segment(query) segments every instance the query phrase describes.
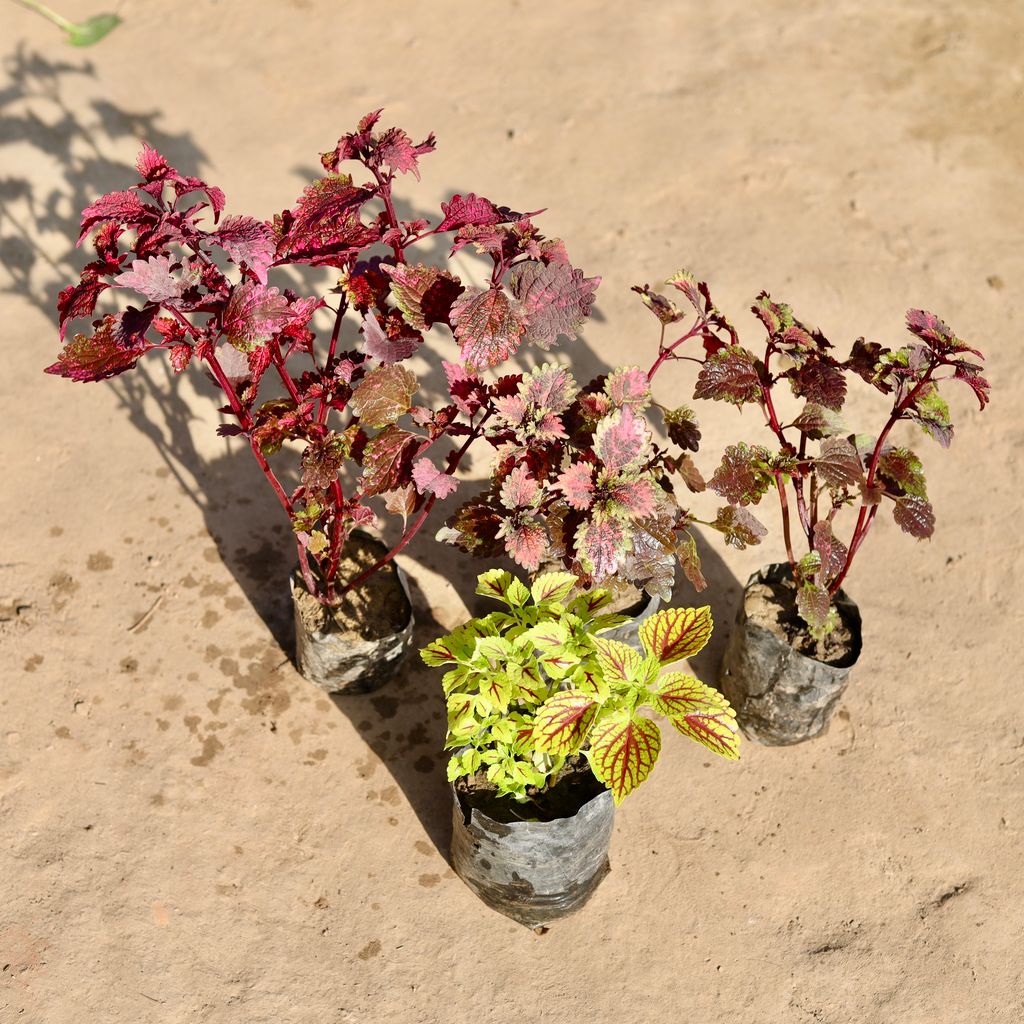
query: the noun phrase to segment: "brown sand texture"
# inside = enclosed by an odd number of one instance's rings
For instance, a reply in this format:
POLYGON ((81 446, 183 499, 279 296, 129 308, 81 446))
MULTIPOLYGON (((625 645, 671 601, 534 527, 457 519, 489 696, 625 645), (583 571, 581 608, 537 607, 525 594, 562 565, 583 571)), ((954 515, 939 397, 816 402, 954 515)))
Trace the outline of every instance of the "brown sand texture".
MULTIPOLYGON (((226 1024, 691 1021, 695 1024, 1007 1024, 1024 1020, 1022 601, 1020 384, 1008 362, 1021 343, 1024 13, 1016 4, 858 0, 498 4, 204 0, 171 4, 124 2, 125 23, 96 48, 75 51, 31 11, 3 2, 0 83, 0 301, 4 338, 0 591, 0 1021, 226 1024), (763 287, 844 348, 857 336, 899 344, 907 306, 933 309, 986 352, 995 398, 982 416, 967 388, 949 391, 958 434, 949 452, 906 430, 924 460, 939 521, 934 539, 918 544, 881 516, 847 583, 865 618, 865 650, 837 716, 823 738, 791 749, 747 745, 738 766, 715 759, 671 732, 654 775, 617 813, 610 875, 585 910, 539 936, 486 909, 450 870, 439 676, 415 663, 380 693, 333 702, 301 679, 290 662, 287 578, 293 559, 288 527, 247 453, 215 435, 217 396, 200 373, 174 378, 157 358, 104 385, 75 385, 41 373, 58 351, 54 297, 83 261, 72 245, 81 208, 101 193, 130 184, 139 139, 226 190, 229 211, 268 217, 291 204, 339 134, 376 106, 417 139, 434 130, 439 148, 399 190, 425 212, 453 193, 472 190, 517 209, 548 209, 539 222, 602 287, 585 338, 562 349, 582 380, 610 365, 649 361, 657 327, 629 289, 691 266, 748 334, 759 330, 746 307, 763 287)), ((400 560, 413 582, 420 644, 464 618, 478 564, 433 543, 429 528, 400 560)), ((774 508, 768 544, 740 552, 707 538, 706 569, 718 635, 693 667, 711 682, 748 574, 782 554, 774 508)), ((704 451, 759 437, 757 414, 703 403, 704 451)), ((881 397, 859 389, 847 409, 858 430, 878 431, 881 397)), ((686 400, 693 376, 676 363, 658 384, 670 399, 686 400)), ((104 4, 61 0, 62 13, 84 18, 104 4)), ((684 581, 675 600, 697 601, 684 581)))

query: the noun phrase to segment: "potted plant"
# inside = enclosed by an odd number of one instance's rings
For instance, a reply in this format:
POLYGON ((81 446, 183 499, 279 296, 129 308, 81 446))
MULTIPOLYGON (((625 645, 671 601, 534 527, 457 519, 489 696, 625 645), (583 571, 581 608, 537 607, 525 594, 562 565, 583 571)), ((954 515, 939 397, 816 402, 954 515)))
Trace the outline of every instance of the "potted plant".
POLYGON ((242 436, 294 528, 299 568, 292 581, 299 667, 306 677, 329 691, 371 689, 392 674, 411 645, 412 607, 394 559, 422 526, 434 505, 457 489, 456 470, 515 392, 517 376, 483 380, 527 342, 549 350, 560 336, 572 339, 588 315, 598 281, 572 267, 561 242, 544 238, 530 219, 473 194, 451 196, 433 227, 427 219, 402 220, 395 210, 393 187, 397 174, 418 174, 419 159, 434 149, 433 135, 415 145, 401 128, 379 129, 376 110, 321 158, 327 174, 307 186, 295 205, 268 222, 249 216, 222 216, 226 200, 220 190, 177 170, 145 144, 138 160, 139 184, 100 198, 83 212, 81 241, 92 232, 96 257, 58 298, 61 339, 74 319, 92 318, 92 328, 67 342, 48 372, 76 381, 98 381, 131 370, 145 354, 164 352, 178 374, 194 360, 206 370, 226 401, 220 435, 242 436), (423 249, 446 235, 453 253, 474 249, 486 267, 484 287, 471 287, 449 270, 422 262, 423 249), (270 284, 276 271, 299 265, 334 267, 339 277, 328 295, 302 295, 270 284), (432 404, 407 362, 439 346, 444 357, 441 397, 432 404), (390 549, 361 531, 375 525, 379 510, 401 517, 405 530, 390 549), (321 309, 327 313, 323 338, 313 319, 321 309), (343 163, 354 164, 361 181, 339 171, 343 163), (297 478, 286 485, 290 452, 297 478), (111 310, 96 318, 98 303, 111 310))
POLYGON ((487 905, 532 928, 582 907, 608 870, 608 848, 615 806, 648 777, 661 751, 661 729, 644 711, 666 717, 675 729, 727 759, 739 758, 739 738, 733 711, 723 696, 688 673, 661 670, 702 650, 712 632, 709 607, 661 610, 646 620, 638 630, 643 652, 603 635, 621 623, 622 616, 606 613, 611 594, 601 589, 583 589, 573 573, 546 573, 527 585, 506 571, 494 569, 480 575, 477 593, 499 600, 505 608, 469 621, 421 650, 425 663, 446 669, 442 682, 449 712, 446 748, 453 751, 447 770, 454 796, 452 866, 487 905))
POLYGON ((920 458, 909 447, 891 442, 892 431, 900 422, 914 423, 945 448, 954 437, 949 409, 939 390, 947 381, 961 381, 972 389, 983 410, 991 390, 978 361, 984 358, 932 313, 910 309, 905 319, 913 340, 895 351, 857 338, 846 360, 838 359, 825 336, 796 319, 791 309, 762 292, 751 307, 767 334, 762 358, 741 345, 736 330, 712 303, 707 285, 682 270, 667 281, 685 297, 684 313, 668 298, 645 287, 636 288, 663 322, 659 361, 686 359, 700 364, 693 397, 761 409, 770 438, 769 445, 740 442, 727 446, 707 486, 728 502, 712 523, 737 547, 759 542, 767 531, 749 510, 771 491, 778 496, 787 562, 769 566, 749 579, 735 630, 730 637, 719 681, 746 735, 768 744, 790 744, 813 737, 825 728, 861 650, 860 611, 841 588, 881 508, 886 507, 901 530, 920 540, 931 537, 936 522, 920 458), (884 394, 891 405, 888 415, 878 431, 866 435, 849 429, 842 417, 849 382, 860 380, 884 394), (695 319, 677 340, 665 342, 665 324, 695 319), (799 404, 791 417, 782 415, 784 381, 799 404), (843 541, 836 530, 843 519, 853 524, 843 541), (699 337, 703 349, 694 355, 686 342, 699 337))

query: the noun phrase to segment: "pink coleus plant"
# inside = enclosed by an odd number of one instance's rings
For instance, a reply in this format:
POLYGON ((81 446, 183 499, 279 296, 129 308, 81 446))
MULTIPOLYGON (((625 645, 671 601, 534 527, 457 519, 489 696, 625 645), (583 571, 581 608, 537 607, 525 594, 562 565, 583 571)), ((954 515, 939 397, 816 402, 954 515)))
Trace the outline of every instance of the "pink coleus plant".
MULTIPOLYGON (((224 216, 223 192, 173 168, 158 152, 144 145, 137 164, 141 182, 98 199, 83 212, 80 243, 92 232, 96 257, 58 298, 61 339, 72 320, 94 318, 99 300, 114 297, 115 310, 92 320, 91 330, 73 336, 47 371, 75 381, 98 381, 131 370, 142 356, 162 350, 179 374, 194 360, 207 368, 226 398, 220 434, 243 436, 294 527, 300 565, 307 588, 329 606, 394 558, 422 526, 435 503, 457 489, 456 470, 475 441, 529 420, 538 438, 558 436, 557 415, 573 400, 545 389, 543 373, 485 378, 525 343, 549 350, 561 336, 572 340, 589 314, 598 280, 571 266, 561 241, 543 238, 531 219, 473 194, 451 196, 433 227, 427 219, 400 220, 392 196, 397 174, 419 175, 418 160, 435 148, 433 135, 416 145, 401 128, 377 129, 380 111, 374 111, 321 158, 327 174, 307 186, 295 205, 269 222, 249 216, 224 216), (376 521, 372 499, 406 523, 400 540, 377 564, 350 580, 338 580, 341 552, 352 530, 376 521), (437 235, 451 235, 451 255, 470 247, 490 265, 486 287, 469 287, 449 270, 417 260, 423 243, 437 235), (418 379, 405 363, 425 346, 429 335, 444 351, 448 393, 436 407, 423 404, 418 379), (270 283, 276 269, 297 263, 337 268, 339 281, 327 296, 298 294, 270 283), (286 444, 302 446, 302 479, 296 489, 286 489, 270 461, 286 444), (324 307, 334 316, 328 339, 319 338, 312 319, 324 307), (356 323, 361 336, 355 346, 341 342, 346 325, 356 323), (338 170, 343 163, 355 164, 362 182, 338 170), (533 420, 538 403, 549 402, 548 419, 533 420)), ((528 508, 540 499, 534 478, 510 481, 504 499, 519 518, 505 529, 519 551, 530 551, 528 508)), ((623 487, 629 474, 629 421, 605 428, 607 450, 619 449, 623 487)), ((649 502, 632 481, 635 502, 649 502)))

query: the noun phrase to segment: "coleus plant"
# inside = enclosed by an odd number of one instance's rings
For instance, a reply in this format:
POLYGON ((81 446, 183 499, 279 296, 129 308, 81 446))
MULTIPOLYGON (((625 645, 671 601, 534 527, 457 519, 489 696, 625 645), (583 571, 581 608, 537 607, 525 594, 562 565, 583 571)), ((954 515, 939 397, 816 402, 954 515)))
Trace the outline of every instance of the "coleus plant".
MULTIPOLYGON (((670 298, 645 286, 634 289, 662 323, 657 365, 682 358, 700 365, 693 398, 759 407, 772 438, 770 446, 742 442, 728 445, 707 486, 729 503, 709 525, 721 531, 736 548, 759 542, 767 531, 750 511, 771 490, 779 497, 785 548, 795 581, 797 608, 813 638, 820 641, 838 625, 838 614, 832 603, 881 507, 888 506, 899 529, 920 540, 931 537, 936 523, 920 459, 910 448, 890 443, 891 430, 902 421, 914 423, 945 448, 954 437, 949 408, 939 389, 946 381, 960 381, 972 389, 982 410, 988 402, 990 385, 982 374, 981 353, 962 340, 935 314, 913 308, 906 313, 906 325, 914 340, 895 350, 858 338, 846 359, 838 359, 825 335, 798 320, 790 307, 761 292, 751 308, 767 332, 762 357, 742 345, 734 327, 713 304, 707 285, 683 270, 667 280, 683 296, 682 309, 670 298), (889 414, 878 433, 852 432, 842 416, 850 380, 862 380, 891 401, 889 414), (789 423, 780 416, 779 389, 785 384, 803 405, 789 423), (854 523, 844 542, 836 533, 837 520, 849 509, 854 523), (680 322, 688 325, 680 336, 666 342, 666 331, 680 322), (806 554, 793 541, 794 526, 799 529, 806 554), (686 344, 700 339, 702 350, 686 344)), ((694 414, 686 406, 667 415, 668 434, 693 438, 694 414)))
POLYGON ((194 360, 207 370, 227 399, 220 434, 243 436, 293 525, 304 583, 323 605, 332 605, 395 557, 419 530, 434 504, 459 486, 454 472, 491 422, 509 416, 510 404, 542 385, 537 375, 484 376, 514 355, 524 342, 549 350, 560 336, 573 339, 590 310, 598 280, 571 266, 562 242, 541 236, 531 218, 471 193, 451 196, 436 222, 398 217, 392 191, 398 174, 419 176, 419 159, 436 148, 433 135, 416 145, 401 128, 378 129, 379 111, 373 111, 321 158, 326 174, 306 187, 296 204, 269 222, 249 216, 225 216, 223 191, 178 171, 146 144, 136 163, 141 182, 103 197, 83 211, 79 244, 92 232, 96 257, 58 298, 61 339, 72 320, 95 317, 98 301, 114 297, 116 309, 92 320, 92 330, 74 335, 47 371, 75 381, 99 381, 132 369, 145 354, 164 352, 178 374, 194 360), (403 517, 405 529, 397 544, 374 565, 347 581, 337 578, 344 543, 354 529, 377 521, 371 500, 379 497, 386 511, 403 517), (437 236, 450 236, 450 257, 468 248, 483 258, 485 287, 468 286, 452 271, 420 261, 425 246, 437 236), (327 296, 298 294, 269 283, 277 269, 302 264, 335 268, 339 279, 327 296), (428 335, 441 345, 447 392, 434 407, 427 405, 408 360, 427 349, 428 335), (301 447, 301 483, 288 489, 269 461, 288 444, 301 447), (334 318, 328 338, 318 337, 312 317, 323 308, 334 318), (342 340, 347 324, 361 333, 357 344, 342 340), (362 181, 339 169, 352 164, 362 181))
POLYGON ((555 572, 539 575, 530 587, 504 570, 494 569, 479 575, 477 593, 499 600, 506 608, 469 621, 421 650, 427 665, 446 668, 442 683, 449 711, 446 749, 455 750, 448 764, 449 782, 483 771, 500 796, 527 803, 552 783, 570 755, 585 755, 595 776, 619 803, 648 777, 661 751, 661 729, 644 711, 664 716, 677 731, 727 759, 738 759, 740 739, 733 710, 722 695, 687 673, 661 670, 702 650, 713 629, 710 607, 661 610, 643 622, 639 631, 644 654, 625 644, 599 635, 628 619, 602 611, 612 598, 604 589, 583 590, 572 573, 555 572))

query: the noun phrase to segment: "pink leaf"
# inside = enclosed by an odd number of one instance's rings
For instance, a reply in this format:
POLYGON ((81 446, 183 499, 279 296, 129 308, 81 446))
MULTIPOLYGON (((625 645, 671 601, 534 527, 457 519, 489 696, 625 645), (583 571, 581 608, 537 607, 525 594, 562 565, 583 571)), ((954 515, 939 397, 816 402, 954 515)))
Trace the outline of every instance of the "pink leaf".
POLYGON ((528 410, 527 404, 519 395, 501 396, 493 400, 497 416, 510 426, 518 426, 524 423, 528 410))
POLYGON ((132 260, 131 269, 118 274, 114 279, 116 285, 134 290, 154 302, 162 302, 166 300, 179 297, 184 289, 190 282, 177 277, 171 273, 169 257, 165 256, 154 256, 146 260, 132 260))
POLYGON ((560 474, 555 485, 563 494, 567 503, 573 508, 580 510, 588 509, 593 502, 593 467, 585 463, 576 463, 560 474))
POLYGON ((245 264, 261 284, 267 284, 267 270, 274 260, 275 244, 272 228, 266 223, 249 216, 233 216, 225 219, 218 229, 209 235, 209 240, 224 250, 235 264, 245 264))
POLYGON ((619 411, 603 419, 596 429, 594 436, 594 450, 607 468, 613 472, 637 467, 644 459, 650 444, 650 434, 642 417, 637 417, 629 406, 625 406, 619 411))
POLYGON ((93 227, 102 223, 111 222, 123 225, 134 226, 147 222, 155 222, 158 216, 156 208, 143 202, 136 191, 117 191, 105 195, 88 206, 82 213, 81 231, 77 244, 80 244, 93 227))
POLYGON ((481 369, 495 366, 513 354, 518 348, 525 326, 525 315, 520 309, 513 307, 506 293, 498 287, 485 290, 473 289, 465 293, 452 305, 452 316, 455 336, 460 343, 462 359, 470 366, 481 369))
POLYGON ((554 413, 560 413, 569 408, 578 391, 574 378, 566 368, 552 364, 544 364, 527 375, 520 386, 520 394, 526 405, 554 413))
POLYGON ((67 321, 93 315, 99 295, 110 285, 96 279, 95 275, 85 272, 79 285, 69 285, 58 294, 57 305, 59 314, 60 338, 64 340, 67 321))
POLYGON ((500 491, 501 502, 508 508, 512 510, 532 507, 536 502, 540 488, 539 483, 531 477, 528 467, 524 465, 517 465, 502 484, 500 491))
POLYGON ((549 348, 560 334, 572 340, 589 315, 600 278, 584 279, 583 272, 565 264, 556 263, 545 265, 535 260, 516 264, 511 273, 511 290, 527 312, 526 339, 542 348, 549 348))
POLYGON ((536 523, 526 523, 515 527, 506 520, 498 536, 505 536, 505 548, 510 557, 520 565, 532 572, 537 569, 547 548, 547 538, 544 529, 536 523))
POLYGON ((141 177, 148 182, 163 178, 170 172, 177 174, 167 160, 155 149, 144 142, 136 161, 136 167, 141 177))
POLYGON ((464 289, 460 281, 453 275, 439 268, 423 264, 393 266, 382 263, 381 270, 392 280, 391 289, 392 297, 409 325, 422 331, 437 323, 449 323, 453 303, 464 289))
POLYGON ((429 459, 424 457, 417 460, 413 467, 412 475, 418 491, 422 494, 430 493, 443 500, 456 490, 459 482, 453 476, 439 470, 429 459))
POLYGON ((250 282, 244 282, 233 289, 222 318, 222 327, 230 342, 239 349, 245 351, 266 342, 286 324, 292 315, 287 300, 276 287, 268 287, 250 282))
POLYGON ((626 547, 626 539, 622 525, 611 517, 602 517, 583 524, 576 535, 576 547, 579 558, 585 569, 599 581, 615 574, 626 547))
POLYGON ((415 146, 404 130, 397 128, 391 128, 382 133, 377 143, 377 153, 382 162, 388 165, 395 171, 402 173, 412 172, 419 180, 418 157, 432 151, 435 147, 433 134, 422 143, 415 146))
POLYGON ((115 317, 107 317, 92 336, 76 335, 73 341, 67 343, 61 351, 57 362, 46 368, 45 372, 79 382, 93 382, 112 377, 134 367, 142 353, 138 350, 131 351, 120 348, 113 335, 115 317))
POLYGON ((368 312, 364 317, 362 326, 364 351, 370 356, 385 364, 398 362, 413 354, 418 346, 416 338, 410 335, 390 338, 381 326, 376 316, 368 312))
POLYGON ((605 391, 617 408, 628 405, 637 411, 642 411, 650 404, 651 398, 650 382, 645 372, 638 367, 623 367, 615 370, 609 375, 605 385, 605 391))
POLYGON ((654 485, 650 479, 643 478, 635 480, 624 480, 616 484, 611 490, 611 500, 629 514, 631 518, 644 518, 654 513, 656 506, 654 485))
POLYGON ((442 231, 454 230, 468 225, 479 226, 500 224, 514 218, 513 214, 505 215, 495 205, 485 198, 470 193, 464 196, 456 194, 446 203, 441 204, 444 217, 437 230, 442 231))

